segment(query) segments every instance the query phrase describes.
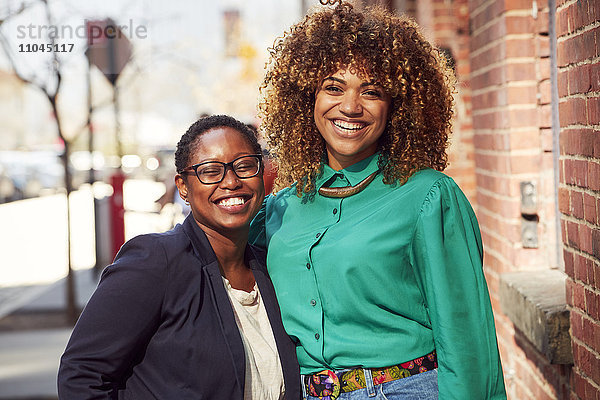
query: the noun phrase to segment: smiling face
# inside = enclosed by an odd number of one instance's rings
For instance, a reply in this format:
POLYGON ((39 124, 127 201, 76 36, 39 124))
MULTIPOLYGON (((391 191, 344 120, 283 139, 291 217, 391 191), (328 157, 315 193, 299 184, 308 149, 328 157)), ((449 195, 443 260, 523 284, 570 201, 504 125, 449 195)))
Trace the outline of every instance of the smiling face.
POLYGON ((367 77, 363 79, 346 67, 324 79, 317 91, 314 110, 314 120, 319 131, 325 141, 329 164, 333 169, 338 170, 345 168, 374 154, 377 150, 378 141, 386 127, 391 99, 381 86, 372 81, 367 77))
MULTIPOLYGON (((239 233, 246 234, 251 220, 258 213, 264 198, 264 187, 262 175, 262 171, 254 177, 243 179, 238 178, 231 168, 227 168, 225 176, 221 182, 213 184, 204 184, 199 181, 193 171, 189 174, 176 176, 176 183, 181 197, 188 200, 195 220, 207 234, 218 234, 224 236, 229 236, 233 233, 239 233)), ((193 150, 190 154, 189 165, 212 161, 228 163, 242 156, 255 154, 253 148, 246 138, 238 131, 230 127, 218 127, 209 130, 198 137, 192 145, 193 150)))

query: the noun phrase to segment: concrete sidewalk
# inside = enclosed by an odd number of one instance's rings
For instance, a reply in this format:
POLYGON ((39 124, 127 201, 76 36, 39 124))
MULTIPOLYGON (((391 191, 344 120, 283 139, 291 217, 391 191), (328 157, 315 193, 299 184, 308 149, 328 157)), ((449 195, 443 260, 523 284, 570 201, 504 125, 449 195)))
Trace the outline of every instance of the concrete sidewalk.
MULTIPOLYGON (((56 377, 59 360, 69 338, 72 328, 64 319, 65 299, 65 278, 48 285, 35 285, 20 287, 0 288, 0 297, 5 311, 10 310, 9 314, 0 319, 0 400, 44 400, 57 399, 56 377)), ((96 287, 97 279, 92 269, 74 271, 78 306, 83 307, 96 287)))

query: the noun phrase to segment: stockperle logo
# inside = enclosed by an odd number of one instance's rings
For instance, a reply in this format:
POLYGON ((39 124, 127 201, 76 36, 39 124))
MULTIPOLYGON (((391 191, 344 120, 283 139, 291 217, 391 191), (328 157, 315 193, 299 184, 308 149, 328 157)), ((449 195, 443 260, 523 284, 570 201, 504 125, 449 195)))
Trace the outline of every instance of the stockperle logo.
POLYGON ((29 39, 33 40, 46 38, 62 40, 79 39, 88 39, 92 45, 97 40, 126 38, 129 39, 146 39, 148 35, 148 30, 146 26, 136 24, 131 19, 125 24, 108 23, 104 25, 96 24, 88 24, 89 20, 84 20, 83 24, 77 25, 51 25, 37 24, 19 25, 16 27, 17 33, 17 39, 29 39))

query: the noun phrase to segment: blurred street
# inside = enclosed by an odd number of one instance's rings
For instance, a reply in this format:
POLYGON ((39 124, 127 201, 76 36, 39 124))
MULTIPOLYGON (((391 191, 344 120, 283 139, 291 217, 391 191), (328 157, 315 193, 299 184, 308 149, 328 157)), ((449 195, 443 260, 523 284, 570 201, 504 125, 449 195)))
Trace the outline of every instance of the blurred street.
MULTIPOLYGON (((66 242, 66 196, 58 194, 4 204, 0 204, 0 218, 2 222, 0 260, 0 399, 56 399, 56 373, 59 360, 70 334, 71 328, 65 321, 63 312, 66 304, 65 279, 67 271, 66 242)), ((78 307, 83 307, 97 284, 97 277, 93 268, 95 261, 93 193, 103 192, 107 188, 86 185, 71 195, 72 262, 74 271, 78 307)), ((127 180, 124 185, 125 221, 126 239, 142 233, 167 230, 174 220, 181 220, 174 207, 166 206, 160 212, 154 202, 165 190, 164 185, 150 180, 127 180)))

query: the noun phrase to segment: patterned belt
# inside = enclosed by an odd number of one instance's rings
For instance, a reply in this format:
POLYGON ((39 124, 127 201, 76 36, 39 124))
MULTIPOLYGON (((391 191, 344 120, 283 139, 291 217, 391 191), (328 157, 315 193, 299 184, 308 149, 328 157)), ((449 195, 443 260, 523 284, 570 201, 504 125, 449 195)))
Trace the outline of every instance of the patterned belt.
MULTIPOLYGON (((353 369, 341 371, 337 373, 331 370, 324 370, 314 374, 304 376, 304 382, 307 393, 311 396, 327 400, 335 400, 342 393, 350 392, 356 390, 366 388, 366 380, 363 368, 355 368, 353 369)), ((437 359, 435 350, 426 355, 404 363, 388 367, 370 369, 374 386, 384 383, 411 376, 437 368, 437 359)))

